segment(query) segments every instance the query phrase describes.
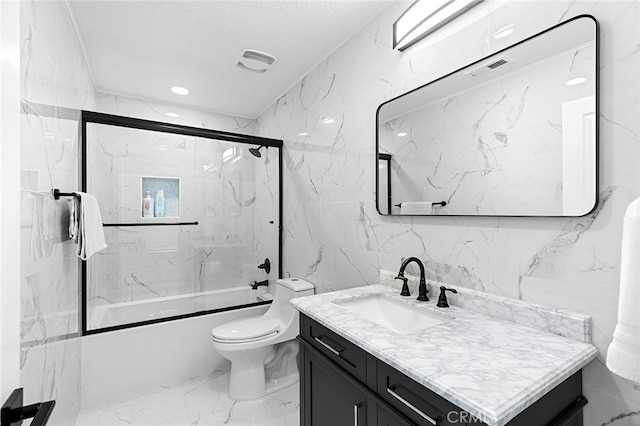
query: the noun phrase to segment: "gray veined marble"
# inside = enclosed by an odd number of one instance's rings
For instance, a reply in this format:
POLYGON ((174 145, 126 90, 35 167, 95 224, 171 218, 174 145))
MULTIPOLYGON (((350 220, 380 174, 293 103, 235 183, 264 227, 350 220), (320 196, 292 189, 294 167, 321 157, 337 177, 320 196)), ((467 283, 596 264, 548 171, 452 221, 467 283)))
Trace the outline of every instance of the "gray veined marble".
MULTIPOLYGON (((503 304, 504 310, 513 309, 513 317, 524 323, 527 317, 532 321, 527 326, 496 318, 453 305, 445 312, 455 319, 424 330, 402 335, 388 329, 331 302, 378 294, 408 303, 423 309, 442 312, 433 302, 435 288, 431 288, 432 301, 428 302, 417 302, 412 298, 404 298, 398 295, 397 289, 382 285, 373 285, 291 300, 292 304, 300 311, 338 333, 386 363, 490 425, 502 426, 564 380, 582 368, 597 356, 597 349, 592 344, 536 329, 541 318, 553 322, 552 318, 569 323, 585 324, 586 317, 548 310, 536 316, 530 312, 543 307, 503 304)), ((488 307, 492 302, 486 297, 476 305, 488 307)))
MULTIPOLYGON (((528 303, 462 287, 454 286, 458 292, 455 296, 449 297, 449 304, 479 313, 519 324, 587 343, 592 343, 592 336, 591 317, 559 309, 554 309, 536 304, 528 303)), ((396 274, 390 271, 381 270, 379 282, 400 292, 401 283, 395 279, 396 274)), ((437 299, 440 285, 450 286, 448 283, 428 282, 428 286, 430 298, 437 299)), ((413 285, 412 294, 417 294, 416 280, 412 280, 413 285)))

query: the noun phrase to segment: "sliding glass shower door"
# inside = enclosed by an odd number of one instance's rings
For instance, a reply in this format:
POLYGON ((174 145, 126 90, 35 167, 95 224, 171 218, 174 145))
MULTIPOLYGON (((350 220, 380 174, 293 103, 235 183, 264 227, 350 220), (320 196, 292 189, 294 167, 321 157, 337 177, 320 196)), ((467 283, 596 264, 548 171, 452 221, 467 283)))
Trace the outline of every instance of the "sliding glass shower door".
POLYGON ((85 334, 269 302, 263 288, 252 290, 250 285, 258 281, 274 282, 279 276, 280 250, 280 159, 281 141, 85 112, 84 127, 84 187, 86 192, 96 197, 100 206, 108 248, 96 254, 85 263, 83 330, 85 334), (267 257, 271 266, 269 273, 258 267, 267 257))

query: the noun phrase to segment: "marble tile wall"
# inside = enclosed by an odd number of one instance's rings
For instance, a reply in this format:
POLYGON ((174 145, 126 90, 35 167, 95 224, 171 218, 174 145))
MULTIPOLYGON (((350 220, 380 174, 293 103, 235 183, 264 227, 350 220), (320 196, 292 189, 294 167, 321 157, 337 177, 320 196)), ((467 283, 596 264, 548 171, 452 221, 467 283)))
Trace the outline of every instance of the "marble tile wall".
MULTIPOLYGON (((241 286, 268 277, 255 267, 268 257, 274 261, 274 269, 268 276, 272 279, 277 276, 277 263, 278 150, 262 148, 260 158, 249 155, 248 146, 229 142, 109 126, 90 124, 88 130, 89 191, 98 197, 105 222, 115 223, 160 221, 141 217, 141 176, 180 178, 180 218, 163 218, 162 221, 198 221, 198 227, 151 228, 139 227, 108 228, 107 235, 110 247, 89 262, 91 310, 101 305, 168 297, 241 286)), ((110 95, 100 95, 99 104, 100 111, 141 118, 176 122, 197 127, 251 134, 256 121, 207 113, 110 95), (178 112, 180 119, 165 117, 165 111, 178 112)), ((143 305, 139 320, 148 319, 143 305)), ((92 324, 92 328, 113 324, 92 324)))
POLYGON ((69 241, 45 240, 39 237, 38 226, 43 224, 43 213, 38 206, 42 206, 45 196, 38 194, 57 188, 68 192, 78 188, 78 110, 83 109, 94 109, 96 104, 92 82, 65 3, 61 1, 43 2, 20 2, 21 28, 21 201, 21 378, 27 403, 56 399, 57 404, 50 420, 51 425, 66 425, 74 423, 79 410, 80 354, 80 341, 76 334, 78 330, 78 261, 73 243, 69 241))
MULTIPOLYGON (((48 245, 41 255, 32 256, 31 249, 35 198, 40 196, 35 192, 49 192, 54 186, 63 190, 79 189, 78 126, 78 112, 82 109, 255 135, 255 120, 195 110, 95 92, 83 53, 65 2, 61 1, 22 1, 20 5, 21 23, 21 192, 20 209, 22 218, 21 225, 21 376, 27 402, 56 399, 57 404, 49 425, 74 425, 80 405, 81 362, 80 339, 76 338, 79 306, 78 276, 79 264, 74 253, 75 247, 68 241, 48 245), (169 110, 180 114, 181 118, 170 118, 165 115, 169 110)), ((258 261, 251 259, 250 265, 258 261)))
MULTIPOLYGON (((554 56, 542 62, 509 71, 503 76, 437 99, 421 108, 380 124, 379 141, 382 152, 392 153, 391 174, 393 204, 408 201, 446 201, 448 205, 434 209, 434 214, 490 214, 563 216, 563 161, 572 161, 563 157, 562 134, 562 105, 566 102, 594 95, 595 90, 593 61, 596 46, 592 43, 554 56), (566 82, 575 75, 587 75, 589 80, 580 85, 566 86, 566 82)), ((523 59, 521 53, 514 62, 516 68, 523 59)), ((392 212, 398 214, 400 209, 394 206, 392 212)))
POLYGON ((595 343, 601 355, 584 370, 584 393, 590 402, 584 413, 585 425, 640 425, 640 386, 611 374, 603 364, 616 322, 622 219, 627 205, 640 195, 640 125, 637 118, 640 113, 640 32, 636 23, 640 20, 640 3, 633 1, 519 1, 487 0, 403 53, 392 50, 391 25, 411 2, 395 2, 308 74, 258 118, 260 135, 285 139, 285 227, 284 266, 286 274, 305 277, 316 284, 318 293, 379 282, 380 269, 398 270, 402 256, 419 256, 426 263, 429 279, 592 316, 595 343), (380 103, 441 76, 569 18, 584 13, 592 14, 600 22, 600 205, 591 215, 579 218, 510 218, 380 217, 375 208, 375 111, 380 103), (499 40, 491 37, 497 30, 515 23, 513 35, 499 40))

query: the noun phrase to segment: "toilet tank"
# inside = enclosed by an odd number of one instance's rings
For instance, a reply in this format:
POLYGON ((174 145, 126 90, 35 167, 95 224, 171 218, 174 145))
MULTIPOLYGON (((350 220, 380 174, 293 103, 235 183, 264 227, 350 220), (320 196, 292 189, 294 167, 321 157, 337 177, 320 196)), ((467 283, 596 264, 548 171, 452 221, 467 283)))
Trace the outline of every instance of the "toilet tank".
POLYGON ((306 296, 314 294, 314 285, 306 280, 298 278, 286 278, 277 280, 275 284, 275 290, 274 299, 269 309, 265 315, 273 319, 279 320, 286 324, 298 313, 288 301, 294 298, 306 296))

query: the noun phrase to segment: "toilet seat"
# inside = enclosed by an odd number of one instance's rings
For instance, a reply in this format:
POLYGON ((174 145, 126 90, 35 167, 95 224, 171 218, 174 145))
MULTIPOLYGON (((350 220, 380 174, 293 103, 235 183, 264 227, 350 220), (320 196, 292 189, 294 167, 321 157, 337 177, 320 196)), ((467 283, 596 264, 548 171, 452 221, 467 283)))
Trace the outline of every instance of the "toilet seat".
POLYGON ((270 337, 280 332, 280 325, 278 321, 264 317, 250 318, 231 322, 214 328, 211 333, 213 340, 223 343, 237 343, 248 342, 270 337))

